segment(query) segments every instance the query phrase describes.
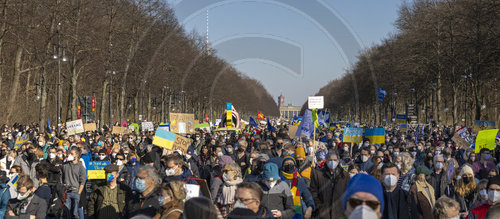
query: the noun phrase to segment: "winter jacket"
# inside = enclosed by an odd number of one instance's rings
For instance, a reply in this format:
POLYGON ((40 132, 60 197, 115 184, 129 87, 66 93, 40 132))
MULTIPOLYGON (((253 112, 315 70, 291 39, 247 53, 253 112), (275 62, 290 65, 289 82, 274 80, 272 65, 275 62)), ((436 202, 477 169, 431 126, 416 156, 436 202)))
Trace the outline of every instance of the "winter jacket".
POLYGON ((263 191, 264 195, 261 202, 263 206, 267 207, 267 209, 271 210, 279 210, 282 214, 282 218, 287 219, 292 218, 295 214, 294 208, 291 191, 289 186, 284 182, 280 180, 270 189, 264 181, 263 179, 257 183, 261 186, 263 191))
MULTIPOLYGON (((104 190, 107 185, 101 185, 94 190, 90 196, 88 203, 88 215, 90 219, 97 218, 104 218, 99 215, 99 211, 104 208, 103 204, 104 198, 104 190)), ((117 203, 118 205, 120 218, 125 218, 126 212, 126 208, 127 200, 132 197, 132 193, 130 189, 126 184, 118 183, 116 188, 117 194, 117 203)))
POLYGON ((449 183, 448 179, 447 174, 443 169, 441 172, 440 176, 441 177, 437 178, 437 174, 434 172, 432 173, 430 177, 429 184, 431 184, 435 191, 435 198, 438 199, 443 195, 445 195, 446 188, 449 183), (437 188, 438 182, 440 182, 439 188, 437 188), (438 193, 439 191, 439 195, 438 193))
POLYGON ((5 184, 0 184, 0 218, 4 218, 4 214, 5 216, 7 206, 10 199, 10 194, 8 186, 5 184))
POLYGON ((416 203, 413 196, 398 187, 392 192, 383 191, 385 205, 383 210, 383 214, 382 219, 396 219, 400 218, 411 219, 418 219, 417 208, 416 203), (396 209, 389 209, 391 208, 398 208, 396 209), (395 214, 391 213, 395 211, 395 214))
POLYGON ((342 209, 342 203, 343 195, 346 189, 348 182, 350 178, 348 174, 344 170, 342 167, 338 166, 335 170, 333 176, 328 168, 323 168, 314 170, 311 175, 311 181, 310 190, 316 205, 316 210, 313 214, 318 218, 325 219, 336 218, 340 218, 344 216, 344 213, 342 209))
POLYGON ((35 186, 39 184, 38 178, 36 176, 36 172, 35 168, 39 161, 38 160, 32 161, 34 162, 29 162, 26 153, 24 153, 19 156, 17 156, 13 164, 14 165, 22 166, 21 167, 22 169, 24 174, 29 176, 32 180, 35 186))
MULTIPOLYGON (((46 201, 36 195, 33 194, 29 203, 26 209, 25 213, 19 213, 19 215, 14 216, 10 216, 6 213, 5 216, 6 219, 29 219, 30 215, 34 215, 36 219, 41 218, 45 218, 46 216, 47 206, 46 201)), ((12 199, 7 206, 6 212, 7 212, 10 210, 14 211, 21 202, 17 199, 12 199)))
POLYGON ((133 196, 132 197, 129 202, 127 208, 127 214, 126 218, 130 218, 139 215, 144 215, 151 218, 155 216, 157 212, 160 208, 161 207, 159 203, 158 198, 160 196, 161 192, 160 188, 154 188, 150 193, 145 196, 143 196, 141 192, 133 196))
POLYGON ((183 207, 181 203, 182 202, 169 202, 162 206, 162 210, 159 218, 162 219, 176 219, 181 218, 181 216, 183 212, 183 207))
POLYGON ((135 179, 137 175, 138 170, 140 166, 140 164, 136 162, 136 164, 134 165, 129 162, 129 163, 126 164, 126 167, 128 170, 130 178, 129 179, 129 186, 133 192, 135 189, 135 179))

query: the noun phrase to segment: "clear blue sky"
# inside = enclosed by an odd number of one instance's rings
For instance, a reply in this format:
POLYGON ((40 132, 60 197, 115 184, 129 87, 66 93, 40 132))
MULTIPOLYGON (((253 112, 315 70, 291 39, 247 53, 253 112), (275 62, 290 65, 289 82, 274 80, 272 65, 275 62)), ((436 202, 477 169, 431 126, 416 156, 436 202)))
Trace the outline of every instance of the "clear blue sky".
POLYGON ((313 95, 322 87, 332 80, 341 77, 350 66, 349 61, 356 62, 344 56, 346 48, 358 51, 378 43, 389 34, 395 32, 394 23, 398 14, 398 9, 403 1, 389 0, 300 0, 306 2, 319 2, 332 12, 330 15, 320 17, 310 16, 311 12, 291 7, 282 1, 264 0, 230 0, 226 1, 206 0, 167 0, 176 10, 180 20, 187 32, 195 31, 200 35, 205 36, 206 28, 206 19, 205 6, 199 2, 210 2, 209 9, 209 41, 220 57, 229 61, 236 68, 244 74, 261 82, 276 101, 281 92, 285 97, 286 104, 301 105, 307 100, 307 96, 313 95), (338 22, 342 25, 334 26, 333 30, 347 33, 336 32, 337 36, 331 37, 321 24, 338 22), (342 41, 342 37, 351 38, 354 34, 362 47, 350 46, 342 41), (196 10, 184 10, 184 5, 189 5, 196 10), (346 26, 350 31, 345 31, 341 26, 346 26))

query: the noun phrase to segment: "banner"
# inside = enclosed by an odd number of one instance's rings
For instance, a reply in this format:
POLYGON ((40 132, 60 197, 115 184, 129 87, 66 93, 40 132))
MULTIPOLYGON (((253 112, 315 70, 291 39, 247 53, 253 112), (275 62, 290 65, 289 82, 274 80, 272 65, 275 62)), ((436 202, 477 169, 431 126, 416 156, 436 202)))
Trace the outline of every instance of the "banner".
POLYGON ((385 143, 385 129, 383 128, 374 128, 372 129, 365 129, 365 137, 368 138, 371 144, 381 144, 385 143))
POLYGON ((110 164, 110 161, 89 161, 86 166, 87 172, 87 179, 106 179, 106 177, 104 169, 106 166, 110 164))
POLYGON ((128 127, 113 126, 112 133, 113 134, 127 134, 129 129, 128 128, 128 127))
POLYGON ((142 122, 141 125, 142 131, 154 131, 154 126, 153 122, 142 122))
POLYGON ((457 134, 455 134, 454 136, 453 134, 452 141, 456 143, 456 144, 459 148, 466 149, 470 147, 470 144, 462 138, 457 134))
POLYGON ((343 142, 346 143, 360 143, 362 142, 363 130, 362 128, 345 128, 343 136, 343 142))
POLYGON ((467 142, 469 143, 469 144, 474 142, 474 140, 472 136, 469 132, 467 128, 465 127, 459 129, 456 131, 456 135, 457 134, 463 139, 467 142))
POLYGON ((207 132, 210 132, 210 125, 207 121, 207 123, 203 123, 195 125, 195 129, 205 130, 203 131, 207 132))
POLYGON ((476 120, 475 122, 474 120, 473 132, 478 133, 478 132, 483 130, 494 129, 495 127, 495 122, 493 121, 486 121, 476 120))
POLYGON ((97 126, 96 123, 87 123, 83 125, 84 127, 85 132, 90 131, 90 132, 95 131, 97 130, 97 126))
POLYGON ((83 123, 81 119, 76 120, 67 122, 66 121, 67 134, 70 135, 74 135, 76 134, 85 132, 83 125, 83 123))
POLYGON ((195 129, 195 127, 198 123, 198 121, 194 119, 194 114, 176 113, 170 113, 170 128, 171 132, 176 133, 182 134, 189 133, 194 133, 195 129))
POLYGON ((479 153, 482 148, 487 148, 490 150, 494 150, 495 148, 495 144, 496 136, 499 130, 500 129, 491 129, 487 130, 479 131, 478 135, 477 135, 475 143, 475 152, 476 154, 479 153))
POLYGON ((291 125, 293 126, 289 126, 289 134, 288 134, 291 139, 295 138, 297 136, 295 136, 299 126, 297 125, 291 125))
POLYGON ((21 136, 18 136, 16 139, 14 149, 16 149, 20 147, 25 143, 29 141, 30 135, 31 134, 25 133, 21 136))
POLYGON ((407 116, 404 114, 397 114, 396 117, 395 122, 399 124, 406 123, 407 119, 407 116))
POLYGON ((191 143, 192 139, 186 138, 171 132, 166 131, 161 129, 157 129, 153 140, 153 144, 173 151, 174 150, 178 150, 182 151, 183 154, 186 153, 188 148, 191 143))

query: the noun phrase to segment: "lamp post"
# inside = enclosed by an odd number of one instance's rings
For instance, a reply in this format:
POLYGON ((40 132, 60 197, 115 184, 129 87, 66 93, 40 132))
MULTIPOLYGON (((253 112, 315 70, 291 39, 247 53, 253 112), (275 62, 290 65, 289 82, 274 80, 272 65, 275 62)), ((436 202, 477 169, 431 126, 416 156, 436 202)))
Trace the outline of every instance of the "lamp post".
POLYGON ((61 62, 66 62, 67 60, 64 49, 61 45, 61 38, 60 29, 61 23, 58 23, 57 26, 57 31, 56 29, 58 39, 57 44, 58 45, 54 45, 54 53, 52 57, 55 60, 57 60, 58 64, 57 87, 57 108, 56 113, 57 119, 57 124, 61 124, 61 66, 61 62))
POLYGON ((109 124, 110 130, 113 126, 112 121, 113 121, 112 114, 112 91, 113 81, 113 77, 116 73, 115 71, 111 71, 110 74, 110 78, 109 95, 109 99, 108 112, 109 124))

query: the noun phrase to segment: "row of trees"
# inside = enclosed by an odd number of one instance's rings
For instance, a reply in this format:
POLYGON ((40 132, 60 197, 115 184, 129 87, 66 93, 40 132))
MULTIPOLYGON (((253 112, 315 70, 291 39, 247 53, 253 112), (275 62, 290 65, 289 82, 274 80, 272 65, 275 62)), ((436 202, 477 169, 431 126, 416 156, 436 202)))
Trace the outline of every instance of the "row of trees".
POLYGON ((163 0, 23 0, 11 1, 3 0, 0 5, 0 100, 3 104, 0 113, 1 120, 7 123, 38 121, 42 124, 48 118, 55 122, 57 103, 57 82, 58 62, 61 61, 62 121, 77 119, 77 96, 96 96, 97 120, 109 121, 108 106, 112 106, 112 121, 120 121, 126 119, 138 120, 141 114, 150 119, 155 118, 160 120, 167 111, 196 113, 199 118, 205 115, 217 116, 224 107, 225 102, 232 102, 239 110, 249 114, 255 114, 258 110, 271 115, 278 115, 278 109, 273 99, 259 82, 241 75, 238 71, 216 56, 216 51, 209 50, 200 36, 194 33, 186 33, 175 17, 173 10, 163 0))
POLYGON ((419 122, 428 122, 432 119, 445 124, 472 124, 474 120, 491 120, 500 122, 499 106, 500 102, 498 85, 500 77, 500 21, 500 0, 416 0, 402 5, 395 25, 398 31, 377 45, 370 48, 360 54, 359 59, 340 79, 334 80, 320 90, 317 95, 325 95, 326 108, 331 110, 337 119, 366 121, 381 124, 386 118, 389 122, 392 114, 405 113, 407 104, 415 104, 419 122), (384 89, 387 93, 383 103, 378 102, 377 87, 384 89))

